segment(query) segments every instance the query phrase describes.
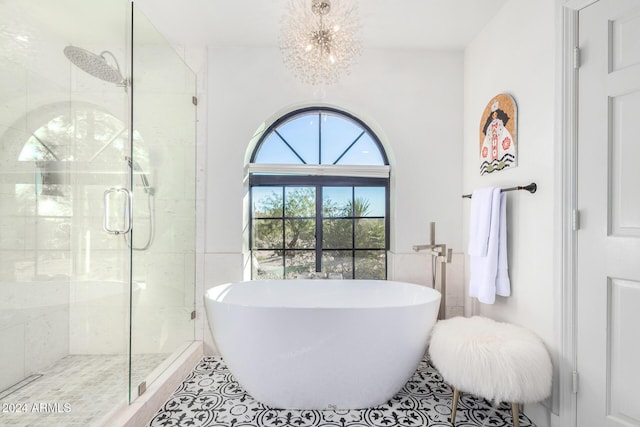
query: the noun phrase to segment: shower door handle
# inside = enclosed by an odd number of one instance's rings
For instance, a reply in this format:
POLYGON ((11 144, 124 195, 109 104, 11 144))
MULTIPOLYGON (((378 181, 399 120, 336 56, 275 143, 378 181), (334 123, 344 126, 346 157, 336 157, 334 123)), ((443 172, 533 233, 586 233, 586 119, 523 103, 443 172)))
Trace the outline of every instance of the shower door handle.
POLYGON ((117 235, 121 234, 125 234, 131 231, 132 221, 131 198, 131 193, 126 188, 118 187, 113 187, 104 192, 103 217, 103 229, 108 233, 117 235), (119 222, 112 221, 112 217, 121 218, 119 222), (115 209, 114 213, 111 209, 115 209), (114 222, 115 226, 111 223, 114 222))

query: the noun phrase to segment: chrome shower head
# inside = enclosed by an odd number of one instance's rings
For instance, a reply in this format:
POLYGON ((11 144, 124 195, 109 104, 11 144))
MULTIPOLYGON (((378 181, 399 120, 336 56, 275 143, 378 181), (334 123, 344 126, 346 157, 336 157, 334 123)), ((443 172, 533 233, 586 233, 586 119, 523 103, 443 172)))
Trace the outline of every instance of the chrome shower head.
POLYGON ((115 83, 116 85, 126 87, 126 80, 122 75, 116 57, 110 52, 105 50, 98 55, 79 47, 73 46, 68 46, 64 48, 64 55, 75 65, 87 73, 104 81, 111 83, 115 83), (115 68, 106 61, 105 54, 110 56, 115 64, 115 68))

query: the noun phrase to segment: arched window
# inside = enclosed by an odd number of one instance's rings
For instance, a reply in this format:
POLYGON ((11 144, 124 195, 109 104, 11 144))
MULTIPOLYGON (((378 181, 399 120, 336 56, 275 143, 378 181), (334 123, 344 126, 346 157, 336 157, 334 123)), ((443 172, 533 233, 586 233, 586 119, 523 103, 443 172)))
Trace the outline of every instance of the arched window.
POLYGON ((309 273, 321 272, 329 277, 386 279, 386 255, 389 239, 389 166, 387 157, 378 138, 366 124, 352 115, 332 108, 315 107, 295 111, 278 119, 264 132, 251 157, 249 168, 251 211, 250 221, 252 261, 252 278, 289 278, 304 277, 309 273))

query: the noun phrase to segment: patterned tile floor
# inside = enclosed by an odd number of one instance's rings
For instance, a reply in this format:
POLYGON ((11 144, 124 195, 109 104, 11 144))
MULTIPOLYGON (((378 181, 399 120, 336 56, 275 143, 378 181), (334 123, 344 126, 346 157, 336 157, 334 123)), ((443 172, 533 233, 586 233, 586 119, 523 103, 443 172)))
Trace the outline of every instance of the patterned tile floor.
MULTIPOLYGON (((122 355, 68 355, 43 371, 44 375, 10 394, 4 393, 0 394, 0 426, 21 426, 74 427, 101 426, 114 409, 126 403, 128 398, 128 358, 122 355)), ((134 384, 138 383, 169 355, 163 354, 142 354, 134 356, 133 364, 138 375, 134 375, 134 384)))
MULTIPOLYGON (((386 404, 373 408, 358 410, 281 410, 269 408, 256 401, 243 390, 235 380, 220 357, 205 357, 187 377, 181 385, 149 423, 149 427, 185 426, 194 427, 350 427, 375 427, 452 426, 449 421, 452 392, 426 358, 420 364, 415 373, 399 393, 386 404)), ((512 426, 511 406, 502 403, 495 411, 488 401, 463 394, 460 399, 455 426, 462 427, 489 426, 493 427, 512 426)), ((522 427, 536 427, 521 413, 519 422, 522 427)))

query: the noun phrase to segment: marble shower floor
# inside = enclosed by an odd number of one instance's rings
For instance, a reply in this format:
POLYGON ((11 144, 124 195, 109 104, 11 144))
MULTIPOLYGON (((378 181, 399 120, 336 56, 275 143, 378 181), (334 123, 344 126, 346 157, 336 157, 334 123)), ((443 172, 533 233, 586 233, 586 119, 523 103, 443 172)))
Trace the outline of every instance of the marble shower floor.
MULTIPOLYGON (((8 395, 3 392, 0 401, 0 426, 17 426, 77 427, 100 426, 104 421, 117 407, 126 403, 128 398, 128 359, 121 355, 69 355, 42 371, 43 375, 32 382, 8 395)), ((133 384, 137 384, 169 355, 163 354, 143 354, 134 356, 133 365, 140 374, 134 377, 133 384)))
MULTIPOLYGON (((421 363, 413 376, 396 396, 384 405, 361 410, 281 410, 269 408, 255 400, 243 390, 233 377, 220 357, 204 357, 149 423, 148 427, 188 426, 193 427, 387 427, 400 426, 404 427, 425 426, 451 427, 449 420, 452 397, 452 391, 426 357, 421 363)), ((510 405, 502 404, 494 412, 491 403, 464 393, 460 399, 455 425, 461 427, 490 426, 494 427, 513 426, 510 405)), ((536 427, 525 415, 520 414, 521 427, 536 427)))

